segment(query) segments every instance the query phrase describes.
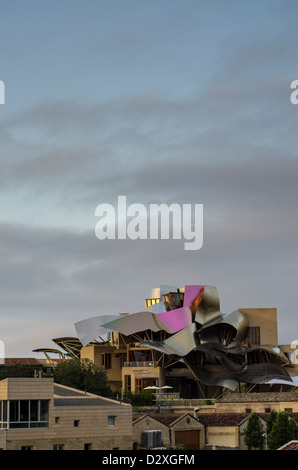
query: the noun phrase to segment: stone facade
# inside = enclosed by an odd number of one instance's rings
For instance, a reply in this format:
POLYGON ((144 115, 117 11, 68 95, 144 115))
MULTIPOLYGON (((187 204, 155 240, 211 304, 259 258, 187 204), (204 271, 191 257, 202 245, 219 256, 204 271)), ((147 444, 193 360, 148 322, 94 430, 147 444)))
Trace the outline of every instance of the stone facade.
POLYGON ((192 438, 196 445, 195 449, 203 449, 205 444, 204 429, 204 425, 196 419, 190 414, 179 415, 162 413, 151 413, 153 414, 137 415, 133 416, 133 434, 134 448, 136 449, 141 448, 141 436, 144 431, 157 430, 162 431, 162 445, 165 447, 175 447, 175 445, 179 443, 179 439, 183 439, 184 444, 185 446, 185 439, 191 440, 192 438))
POLYGON ((0 432, 0 448, 8 450, 19 450, 25 447, 35 450, 52 450, 60 446, 67 450, 111 450, 115 449, 124 450, 132 450, 132 409, 130 405, 76 390, 53 383, 52 379, 9 378, 0 382, 0 400, 8 402, 22 400, 48 400, 48 423, 43 423, 43 427, 32 428, 30 423, 27 428, 23 422, 16 423, 24 427, 16 428, 15 422, 10 422, 9 415, 6 423, 2 422, 0 432))

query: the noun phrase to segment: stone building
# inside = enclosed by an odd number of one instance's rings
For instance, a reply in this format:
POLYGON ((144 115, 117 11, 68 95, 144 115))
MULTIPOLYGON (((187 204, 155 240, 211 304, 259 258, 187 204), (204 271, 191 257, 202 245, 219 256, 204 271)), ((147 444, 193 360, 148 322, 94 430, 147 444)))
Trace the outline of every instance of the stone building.
MULTIPOLYGON (((205 431, 205 448, 209 449, 248 450, 248 445, 247 447, 244 441, 245 435, 245 430, 249 416, 249 413, 199 413, 198 416, 199 421, 204 425, 205 431)), ((260 416, 263 427, 266 428, 266 420, 260 416)))
POLYGON ((228 394, 214 405, 209 407, 209 412, 224 413, 249 413, 253 412, 260 413, 269 413, 272 411, 287 411, 289 414, 298 412, 298 393, 294 391, 290 392, 266 392, 252 393, 254 392, 246 393, 232 393, 228 394))
POLYGON ((180 416, 178 415, 162 413, 154 413, 152 414, 137 414, 133 415, 133 435, 134 449, 146 448, 150 447, 148 441, 144 443, 144 436, 146 439, 146 433, 156 431, 160 431, 161 435, 159 446, 162 447, 172 448, 179 444, 182 445, 185 450, 195 450, 204 449, 205 443, 205 438, 204 425, 191 415, 187 413, 180 416))
POLYGON ((132 409, 131 405, 56 384, 49 378, 8 378, 0 381, 0 448, 6 450, 111 450, 115 449, 124 450, 132 450, 132 409))

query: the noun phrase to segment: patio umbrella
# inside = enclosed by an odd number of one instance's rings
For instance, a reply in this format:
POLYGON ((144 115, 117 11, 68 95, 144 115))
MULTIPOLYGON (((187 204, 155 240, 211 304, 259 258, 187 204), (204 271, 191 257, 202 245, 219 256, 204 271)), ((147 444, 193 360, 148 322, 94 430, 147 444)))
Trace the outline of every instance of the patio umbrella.
POLYGON ((160 389, 166 390, 174 388, 172 386, 164 385, 166 386, 162 386, 160 389))
POLYGON ((155 390, 160 388, 156 386, 155 386, 148 386, 143 389, 144 390, 155 390))

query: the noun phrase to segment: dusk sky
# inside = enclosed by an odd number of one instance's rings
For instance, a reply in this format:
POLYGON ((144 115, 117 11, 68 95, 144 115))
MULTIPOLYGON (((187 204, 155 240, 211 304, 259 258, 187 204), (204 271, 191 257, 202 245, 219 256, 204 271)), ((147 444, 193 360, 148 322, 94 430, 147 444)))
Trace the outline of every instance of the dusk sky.
POLYGON ((57 347, 51 339, 63 336, 76 336, 74 323, 93 316, 141 311, 153 288, 163 284, 181 287, 188 284, 212 284, 218 288, 222 312, 226 313, 238 308, 277 307, 279 344, 286 344, 298 339, 298 106, 291 103, 291 82, 298 79, 298 2, 294 0, 44 0, 0 0, 0 79, 5 85, 5 104, 0 104, 0 297, 1 339, 7 357, 42 357, 31 350, 42 347, 57 347), (95 208, 102 203, 116 204, 119 195, 127 196, 127 204, 204 204, 204 244, 199 251, 185 251, 183 240, 98 240, 95 235, 95 208))

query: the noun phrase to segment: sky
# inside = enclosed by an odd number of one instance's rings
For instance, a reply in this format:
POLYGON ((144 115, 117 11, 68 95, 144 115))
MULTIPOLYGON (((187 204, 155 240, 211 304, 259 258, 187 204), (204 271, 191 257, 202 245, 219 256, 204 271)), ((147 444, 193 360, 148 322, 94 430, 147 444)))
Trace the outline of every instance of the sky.
POLYGON ((211 284, 217 287, 223 314, 238 308, 277 307, 279 344, 287 344, 298 339, 297 303, 298 209, 298 107, 291 102, 291 81, 298 79, 297 17, 298 5, 295 0, 161 0, 9 0, 0 0, 0 79, 5 85, 5 104, 0 105, 0 338, 5 346, 5 357, 41 357, 33 349, 57 347, 51 339, 63 336, 76 336, 75 323, 91 316, 138 312, 144 308, 144 299, 151 296, 151 290, 164 284, 180 287, 189 284, 211 284), (129 204, 204 204, 204 241, 201 250, 185 251, 183 240, 99 240, 95 235, 96 207, 104 202, 116 207, 119 195, 125 195, 129 204))

